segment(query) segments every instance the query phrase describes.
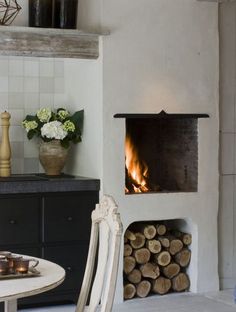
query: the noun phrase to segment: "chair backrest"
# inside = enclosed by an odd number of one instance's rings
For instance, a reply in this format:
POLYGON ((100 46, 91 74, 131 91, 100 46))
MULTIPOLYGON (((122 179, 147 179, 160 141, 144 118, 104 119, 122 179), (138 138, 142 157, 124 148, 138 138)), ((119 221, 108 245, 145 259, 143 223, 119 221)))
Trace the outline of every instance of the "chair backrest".
POLYGON ((120 220, 120 216, 117 212, 117 206, 112 197, 105 194, 98 205, 97 203, 95 210, 92 213, 92 223, 89 250, 84 277, 76 310, 76 312, 84 312, 90 289, 91 291, 90 299, 88 307, 86 307, 86 311, 91 312, 96 312, 99 305, 99 311, 104 312, 111 312, 114 298, 117 276, 119 257, 120 246, 122 230, 122 224, 120 220), (93 284, 91 289, 91 283, 92 282, 97 249, 98 245, 98 257, 96 273, 93 284))

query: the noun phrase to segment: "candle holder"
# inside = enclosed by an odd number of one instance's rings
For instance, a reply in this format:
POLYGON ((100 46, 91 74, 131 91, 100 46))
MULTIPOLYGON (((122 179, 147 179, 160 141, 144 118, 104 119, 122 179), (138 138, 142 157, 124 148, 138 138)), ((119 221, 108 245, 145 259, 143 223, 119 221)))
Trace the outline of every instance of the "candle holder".
POLYGON ((17 273, 21 274, 25 274, 28 273, 29 268, 29 264, 31 261, 35 263, 36 264, 32 265, 33 268, 37 266, 39 262, 38 260, 34 259, 30 259, 20 258, 22 259, 18 259, 14 261, 14 271, 17 275, 17 273))
POLYGON ((18 260, 22 259, 22 256, 18 255, 15 255, 11 254, 7 256, 6 257, 8 261, 9 268, 9 272, 12 273, 14 272, 15 262, 18 260))
POLYGON ((8 274, 9 270, 9 264, 7 260, 5 259, 0 258, 0 275, 4 275, 8 274))

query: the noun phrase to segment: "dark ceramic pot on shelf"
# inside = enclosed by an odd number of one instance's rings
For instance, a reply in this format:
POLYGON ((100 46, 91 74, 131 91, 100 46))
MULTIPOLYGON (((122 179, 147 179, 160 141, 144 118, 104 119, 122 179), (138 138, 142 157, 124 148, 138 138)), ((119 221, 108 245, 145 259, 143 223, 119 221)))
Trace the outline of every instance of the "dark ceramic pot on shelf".
POLYGON ((77 25, 77 16, 78 0, 54 0, 54 27, 57 28, 71 29, 75 29, 77 25))
POLYGON ((32 27, 42 27, 49 28, 53 26, 53 20, 52 16, 53 12, 53 0, 29 0, 29 26, 32 27))

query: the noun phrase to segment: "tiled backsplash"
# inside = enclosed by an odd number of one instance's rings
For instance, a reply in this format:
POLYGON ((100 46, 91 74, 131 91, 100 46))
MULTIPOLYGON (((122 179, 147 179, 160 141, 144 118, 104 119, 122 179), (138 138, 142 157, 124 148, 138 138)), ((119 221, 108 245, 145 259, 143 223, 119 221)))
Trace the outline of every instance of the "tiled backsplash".
POLYGON ((12 174, 39 172, 41 169, 38 159, 38 144, 37 140, 33 139, 29 141, 26 136, 26 131, 22 128, 21 123, 26 114, 34 114, 41 107, 57 108, 65 105, 64 84, 64 59, 25 57, 14 57, 0 56, 0 111, 9 111, 11 115, 10 125, 10 138, 12 154, 11 164, 12 164, 12 174))

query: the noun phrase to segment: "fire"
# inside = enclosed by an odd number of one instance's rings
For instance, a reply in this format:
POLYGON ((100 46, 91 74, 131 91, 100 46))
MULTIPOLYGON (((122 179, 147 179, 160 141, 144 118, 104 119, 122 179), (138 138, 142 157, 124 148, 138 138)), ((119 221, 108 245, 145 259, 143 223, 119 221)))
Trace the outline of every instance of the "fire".
POLYGON ((139 193, 148 192, 149 190, 147 183, 148 173, 148 167, 146 163, 142 160, 139 157, 138 152, 133 143, 129 135, 126 135, 125 148, 125 166, 126 164, 127 177, 129 185, 126 185, 125 192, 128 193, 132 192, 137 193, 139 193))

